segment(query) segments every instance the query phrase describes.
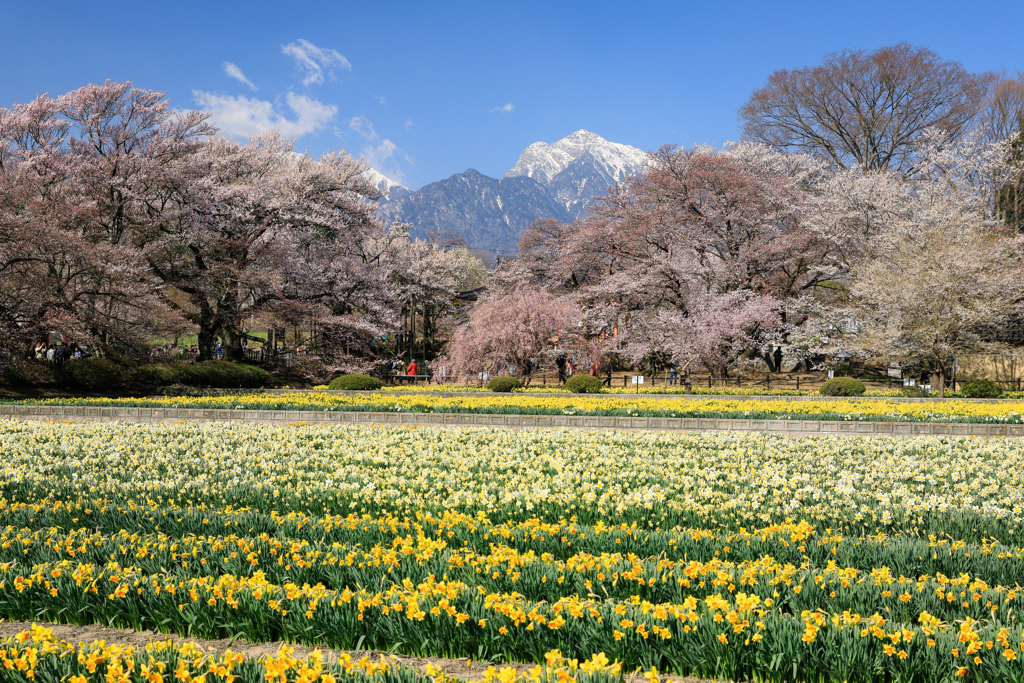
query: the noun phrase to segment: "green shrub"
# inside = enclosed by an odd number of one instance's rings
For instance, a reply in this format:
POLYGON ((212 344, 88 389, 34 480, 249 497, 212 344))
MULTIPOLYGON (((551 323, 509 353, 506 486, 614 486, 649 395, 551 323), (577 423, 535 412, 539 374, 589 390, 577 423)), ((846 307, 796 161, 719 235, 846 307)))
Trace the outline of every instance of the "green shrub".
POLYGON ((111 359, 103 358, 90 358, 84 359, 69 360, 60 365, 60 371, 64 378, 66 383, 76 388, 87 391, 100 392, 117 391, 125 386, 127 379, 127 373, 121 365, 111 359))
POLYGON ((489 380, 486 387, 489 391, 496 392, 505 393, 522 388, 522 384, 517 378, 509 376, 496 376, 489 380))
POLYGON ((997 398, 1002 395, 1003 391, 1002 387, 994 381, 984 379, 968 381, 962 384, 958 392, 962 397, 969 398, 997 398))
POLYGON ((902 387, 902 395, 909 398, 928 398, 932 397, 932 393, 924 388, 923 386, 918 384, 913 386, 906 386, 902 387))
POLYGON ((569 378, 564 385, 565 389, 573 393, 600 393, 603 388, 603 382, 597 377, 582 373, 578 373, 569 378))
POLYGON ((4 367, 0 376, 0 384, 8 386, 31 387, 51 385, 56 381, 53 365, 42 361, 30 360, 25 362, 20 362, 4 367))
POLYGON ((825 382, 819 390, 819 394, 826 396, 859 396, 864 394, 866 390, 864 383, 856 379, 848 377, 836 377, 825 382))
POLYGON ((333 390, 359 391, 368 390, 378 390, 382 388, 383 384, 379 379, 363 374, 346 374, 333 379, 330 383, 328 389, 333 390))
POLYGON ((148 386, 164 386, 173 384, 179 380, 178 373, 173 365, 166 363, 155 363, 140 366, 136 371, 136 379, 140 384, 148 386))
POLYGON ((179 379, 183 384, 193 386, 223 388, 255 388, 265 386, 269 378, 269 374, 264 370, 256 366, 225 361, 204 361, 194 364, 182 364, 173 366, 179 379))

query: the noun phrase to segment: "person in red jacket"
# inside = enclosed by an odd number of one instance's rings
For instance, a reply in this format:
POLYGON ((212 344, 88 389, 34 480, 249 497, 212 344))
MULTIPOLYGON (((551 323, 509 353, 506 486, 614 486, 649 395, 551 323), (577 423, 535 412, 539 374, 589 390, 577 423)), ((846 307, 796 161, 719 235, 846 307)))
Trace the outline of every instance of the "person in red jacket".
POLYGON ((418 369, 415 360, 411 360, 408 366, 407 371, 407 376, 415 376, 418 369))

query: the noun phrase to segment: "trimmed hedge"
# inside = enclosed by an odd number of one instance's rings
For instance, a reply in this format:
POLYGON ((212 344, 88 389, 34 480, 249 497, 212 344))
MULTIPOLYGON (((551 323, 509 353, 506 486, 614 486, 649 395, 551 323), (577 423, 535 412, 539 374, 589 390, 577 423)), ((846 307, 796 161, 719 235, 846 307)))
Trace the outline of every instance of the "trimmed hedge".
POLYGON ((603 382, 598 378, 585 373, 578 373, 569 378, 564 385, 565 390, 575 393, 601 393, 603 389, 603 382))
POLYGON ((44 386, 55 384, 57 380, 52 366, 44 361, 28 360, 30 361, 4 367, 0 376, 2 383, 9 386, 21 386, 25 387, 44 386))
POLYGON ((363 374, 344 374, 332 380, 328 387, 331 390, 361 391, 366 390, 378 390, 382 388, 383 384, 379 379, 363 374))
POLYGON ((993 381, 984 379, 978 380, 971 380, 962 384, 958 392, 960 396, 967 398, 997 398, 1003 394, 1003 389, 1000 385, 993 381))
POLYGON ((182 364, 173 366, 181 383, 192 386, 220 388, 256 388, 265 386, 269 378, 269 373, 265 370, 256 366, 225 361, 203 361, 195 364, 182 364))
POLYGON ((819 389, 819 394, 825 396, 859 396, 864 394, 866 390, 865 384, 857 379, 846 377, 836 377, 825 382, 819 389))
POLYGON ((155 363, 141 366, 136 370, 136 378, 139 383, 150 386, 164 386, 173 384, 178 381, 178 372, 173 365, 166 363, 155 363))
POLYGON ((67 361, 61 364, 59 372, 66 378, 67 383, 77 388, 87 391, 105 392, 118 390, 125 386, 128 378, 125 369, 115 361, 104 358, 87 358, 67 361))
POLYGON ((497 376, 490 379, 485 387, 492 392, 506 393, 522 388, 522 384, 517 378, 509 376, 497 376))

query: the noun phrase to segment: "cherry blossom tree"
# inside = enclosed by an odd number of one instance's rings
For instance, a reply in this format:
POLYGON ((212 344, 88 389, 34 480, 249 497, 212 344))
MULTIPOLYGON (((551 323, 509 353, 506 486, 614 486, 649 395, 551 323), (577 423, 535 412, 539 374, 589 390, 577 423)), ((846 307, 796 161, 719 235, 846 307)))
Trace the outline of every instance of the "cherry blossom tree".
POLYGON ((917 142, 920 158, 918 170, 910 179, 891 174, 840 174, 828 188, 834 212, 821 211, 822 220, 840 232, 851 228, 869 237, 850 255, 845 305, 835 306, 829 322, 838 346, 900 366, 919 364, 932 368, 940 377, 939 394, 956 358, 971 353, 1002 353, 1008 348, 992 340, 994 331, 1020 309, 1023 294, 1020 241, 999 219, 990 192, 991 183, 1002 183, 1010 171, 1006 163, 1006 141, 990 142, 975 134, 951 143, 940 131, 926 131, 917 142))
MULTIPOLYGON (((572 224, 537 222, 522 239, 519 280, 569 291, 579 301, 587 334, 611 337, 635 360, 650 354, 670 353, 679 364, 688 365, 694 361, 682 349, 703 349, 701 365, 720 373, 736 362, 741 345, 754 352, 772 342, 791 321, 785 320, 790 302, 808 295, 834 274, 837 254, 832 243, 804 225, 808 189, 823 181, 823 166, 806 156, 778 154, 763 146, 744 143, 719 152, 703 146, 687 150, 665 147, 650 156, 645 174, 613 187, 592 210, 594 217, 572 224), (748 329, 739 335, 733 323, 745 320, 748 329)), ((766 353, 762 356, 773 370, 773 359, 766 353)))
POLYGON ((553 295, 543 289, 524 289, 516 292, 484 299, 474 306, 466 323, 457 327, 449 344, 450 368, 454 376, 466 382, 480 372, 503 372, 528 381, 534 363, 539 363, 544 353, 557 341, 563 349, 581 343, 577 331, 579 314, 570 297, 553 295))
POLYGON ((109 82, 101 86, 90 85, 55 99, 44 95, 27 104, 0 110, 0 271, 0 319, 8 330, 59 329, 79 340, 99 344, 100 349, 124 353, 141 346, 148 336, 180 327, 183 320, 161 303, 160 284, 153 279, 138 253, 136 235, 151 229, 166 187, 176 181, 175 163, 195 152, 203 137, 213 131, 201 113, 172 113, 161 94, 109 82))
POLYGON ((379 192, 364 178, 365 165, 343 152, 327 154, 317 160, 294 152, 293 145, 274 131, 254 136, 247 144, 213 137, 190 159, 188 172, 196 179, 172 200, 181 208, 163 223, 144 248, 152 272, 164 284, 185 295, 188 305, 177 304, 199 327, 200 357, 211 357, 216 336, 221 336, 227 355, 240 357, 243 326, 254 311, 275 310, 286 317, 307 314, 315 302, 325 306, 332 316, 348 316, 374 296, 385 278, 376 272, 382 255, 393 241, 373 211, 379 192))

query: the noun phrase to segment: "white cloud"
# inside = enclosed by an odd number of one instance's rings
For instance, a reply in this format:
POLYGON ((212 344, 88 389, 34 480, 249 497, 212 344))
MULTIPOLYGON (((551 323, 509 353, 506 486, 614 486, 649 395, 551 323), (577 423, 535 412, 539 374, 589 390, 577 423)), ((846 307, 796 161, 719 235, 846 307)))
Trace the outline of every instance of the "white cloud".
POLYGON ((492 109, 488 111, 492 112, 509 113, 513 111, 515 107, 510 103, 506 103, 505 105, 498 107, 492 109))
POLYGON ((254 91, 258 89, 244 74, 242 70, 236 65, 230 62, 224 62, 223 66, 225 74, 245 84, 254 91))
POLYGON ((307 85, 313 83, 322 84, 324 80, 323 71, 327 70, 328 77, 333 77, 333 67, 351 71, 351 64, 343 55, 332 49, 322 49, 303 39, 299 39, 297 42, 282 46, 282 52, 295 60, 297 66, 306 73, 302 84, 307 85))
POLYGON ((286 117, 275 103, 243 96, 226 96, 195 90, 192 95, 200 108, 211 113, 212 121, 224 135, 244 138, 255 133, 277 128, 285 137, 299 137, 323 128, 337 113, 337 107, 325 104, 315 99, 289 92, 285 97, 286 104, 293 114, 293 118, 286 117))
POLYGON ((411 117, 407 117, 405 123, 404 122, 404 127, 407 131, 412 129, 414 125, 412 120, 411 117))
POLYGON ((404 185, 405 179, 403 171, 397 164, 399 155, 407 161, 411 161, 408 156, 402 154, 398 147, 389 139, 381 139, 375 131, 371 122, 363 116, 356 116, 349 121, 349 128, 363 137, 366 143, 361 150, 361 154, 365 161, 374 169, 400 183, 404 185))

